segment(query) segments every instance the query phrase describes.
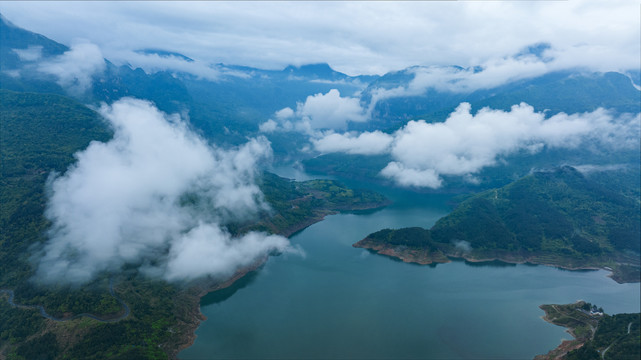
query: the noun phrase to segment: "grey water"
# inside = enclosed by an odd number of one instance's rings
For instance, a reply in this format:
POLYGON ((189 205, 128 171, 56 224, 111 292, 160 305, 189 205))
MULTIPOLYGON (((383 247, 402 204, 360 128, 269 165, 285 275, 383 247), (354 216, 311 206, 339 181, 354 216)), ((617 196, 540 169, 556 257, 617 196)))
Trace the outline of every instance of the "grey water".
POLYGON ((260 269, 242 279, 229 288, 209 294, 201 300, 201 310, 207 318, 198 328, 195 344, 178 355, 182 359, 529 359, 553 349, 564 339, 571 339, 564 329, 541 320, 543 313, 537 306, 549 303, 568 303, 582 299, 603 307, 607 313, 639 312, 640 289, 638 284, 618 284, 606 276, 606 271, 568 271, 546 266, 508 265, 503 263, 471 264, 461 261, 429 266, 410 264, 352 247, 353 243, 380 229, 413 226, 428 227, 451 210, 448 195, 420 194, 398 189, 379 189, 395 202, 383 210, 366 213, 333 215, 293 236, 290 241, 304 250, 305 256, 289 254, 273 257, 260 269))

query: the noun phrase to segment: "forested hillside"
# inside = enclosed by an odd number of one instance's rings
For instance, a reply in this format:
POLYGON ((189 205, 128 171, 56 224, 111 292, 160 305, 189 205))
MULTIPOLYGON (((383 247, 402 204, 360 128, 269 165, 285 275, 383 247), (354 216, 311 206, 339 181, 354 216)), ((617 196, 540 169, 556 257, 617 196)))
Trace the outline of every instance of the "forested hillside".
POLYGON ((627 281, 639 281, 638 274, 640 222, 638 183, 633 169, 610 173, 604 172, 585 176, 572 167, 565 166, 551 171, 539 171, 499 189, 489 190, 473 196, 459 204, 453 212, 441 219, 429 230, 417 228, 393 230, 387 229, 371 234, 354 246, 371 248, 404 258, 403 254, 407 254, 406 261, 421 260, 446 261, 443 255, 462 257, 472 260, 501 259, 508 261, 528 261, 571 268, 633 265, 636 270, 625 267, 626 271, 632 271, 627 281))

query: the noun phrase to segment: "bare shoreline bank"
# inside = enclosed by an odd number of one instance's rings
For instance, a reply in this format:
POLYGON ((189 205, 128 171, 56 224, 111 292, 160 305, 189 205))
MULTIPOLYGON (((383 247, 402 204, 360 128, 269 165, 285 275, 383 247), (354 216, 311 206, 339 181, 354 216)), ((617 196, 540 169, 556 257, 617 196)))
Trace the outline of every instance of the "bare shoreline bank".
MULTIPOLYGON (((400 260, 404 262, 425 265, 444 263, 448 263, 455 259, 463 260, 472 263, 484 263, 496 261, 508 264, 526 264, 550 266, 566 270, 576 271, 583 270, 605 270, 611 272, 608 276, 618 283, 631 283, 640 282, 639 278, 635 276, 619 276, 616 268, 612 268, 608 266, 588 264, 580 265, 567 265, 577 261, 574 259, 558 258, 557 261, 548 261, 541 259, 542 255, 538 255, 534 254, 526 256, 519 254, 508 254, 476 257, 462 251, 456 252, 450 252, 432 251, 402 246, 395 246, 373 242, 366 238, 354 244, 353 247, 367 249, 382 255, 389 256, 400 260)), ((621 266, 628 266, 629 264, 620 263, 621 266)))

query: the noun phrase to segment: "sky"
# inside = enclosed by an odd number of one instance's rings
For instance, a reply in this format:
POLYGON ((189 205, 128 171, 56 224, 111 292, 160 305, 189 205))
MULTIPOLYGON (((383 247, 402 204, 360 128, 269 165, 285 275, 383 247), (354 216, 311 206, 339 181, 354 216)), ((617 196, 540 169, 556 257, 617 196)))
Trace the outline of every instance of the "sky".
POLYGON ((134 50, 154 48, 175 51, 202 62, 244 65, 272 69, 281 69, 290 64, 296 65, 325 62, 337 70, 351 75, 364 74, 380 74, 414 65, 457 65, 465 67, 491 63, 514 55, 531 44, 550 43, 550 53, 561 67, 584 66, 599 70, 615 70, 638 69, 641 47, 641 2, 628 0, 594 1, 474 1, 452 2, 427 1, 391 2, 382 1, 238 2, 213 1, 181 2, 162 1, 106 2, 0 2, 0 12, 15 24, 68 45, 86 41, 98 46, 106 58, 119 62, 132 61, 134 50))

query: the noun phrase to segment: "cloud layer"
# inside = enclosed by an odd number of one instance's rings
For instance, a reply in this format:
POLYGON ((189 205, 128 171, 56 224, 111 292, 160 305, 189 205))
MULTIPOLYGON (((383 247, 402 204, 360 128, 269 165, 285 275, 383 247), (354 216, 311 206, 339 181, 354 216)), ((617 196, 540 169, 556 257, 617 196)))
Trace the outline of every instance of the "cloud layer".
POLYGON ((366 132, 359 135, 333 133, 312 141, 316 149, 324 153, 337 152, 366 155, 389 154, 395 159, 381 171, 381 175, 392 179, 400 185, 437 188, 442 185, 441 175, 469 176, 488 166, 495 165, 499 158, 521 151, 537 152, 546 147, 575 148, 587 141, 611 148, 628 148, 639 145, 639 129, 640 115, 615 118, 606 110, 598 109, 591 113, 571 114, 560 113, 549 118, 524 103, 512 106, 509 112, 484 108, 472 115, 470 103, 461 103, 444 123, 427 123, 423 120, 409 122, 402 128, 392 134, 377 132, 366 132))
POLYGON ((234 2, 200 2, 187 5, 179 2, 84 2, 58 3, 0 2, 0 11, 14 23, 69 45, 78 34, 78 29, 83 29, 83 36, 102 48, 107 58, 116 58, 117 53, 153 48, 175 51, 210 64, 222 63, 281 69, 290 64, 298 65, 311 63, 326 62, 336 69, 352 75, 367 73, 381 74, 415 65, 459 65, 465 67, 493 63, 531 44, 551 43, 550 54, 561 67, 585 66, 597 71, 638 68, 640 45, 639 2, 624 0, 598 1, 590 0, 575 0, 558 2, 267 2, 254 3, 234 2))
POLYGON ((266 138, 257 138, 236 149, 224 150, 212 147, 188 129, 185 123, 176 115, 166 116, 148 102, 127 98, 108 106, 104 105, 99 111, 115 130, 114 138, 107 143, 92 142, 87 149, 76 154, 77 162, 64 175, 52 178, 46 215, 52 222, 48 242, 35 257, 38 263, 37 278, 51 282, 86 282, 102 271, 116 271, 126 264, 140 265, 144 271, 171 280, 187 280, 205 276, 228 276, 239 267, 246 265, 273 251, 285 251, 289 244, 285 237, 250 232, 239 238, 232 237, 223 226, 226 222, 248 219, 267 207, 254 181, 259 161, 270 157, 271 149, 266 138))

